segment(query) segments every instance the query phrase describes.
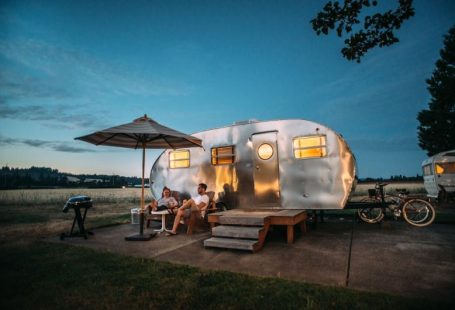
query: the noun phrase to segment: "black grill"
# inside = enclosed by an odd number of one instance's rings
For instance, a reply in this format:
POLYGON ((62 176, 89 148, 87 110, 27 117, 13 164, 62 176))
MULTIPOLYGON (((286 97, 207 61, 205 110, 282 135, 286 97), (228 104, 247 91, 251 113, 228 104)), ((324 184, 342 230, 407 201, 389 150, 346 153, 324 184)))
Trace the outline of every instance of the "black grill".
POLYGON ((67 213, 71 209, 73 209, 75 213, 70 233, 69 234, 61 233, 60 238, 62 241, 66 237, 84 237, 84 239, 87 239, 87 234, 93 235, 93 233, 85 230, 84 223, 86 218, 87 210, 93 206, 91 198, 87 196, 79 195, 81 196, 74 196, 68 199, 64 206, 62 212, 67 213), (77 221, 79 232, 74 234, 74 228, 77 221), (81 209, 84 209, 84 215, 81 214, 81 209))

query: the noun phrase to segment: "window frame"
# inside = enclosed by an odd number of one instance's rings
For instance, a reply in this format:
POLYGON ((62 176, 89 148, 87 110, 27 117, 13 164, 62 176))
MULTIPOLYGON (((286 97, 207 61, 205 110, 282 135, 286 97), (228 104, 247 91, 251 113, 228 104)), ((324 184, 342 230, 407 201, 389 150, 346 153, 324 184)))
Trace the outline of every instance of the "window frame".
POLYGON ((423 176, 430 176, 434 175, 433 167, 432 163, 428 164, 427 164, 422 167, 423 176), (427 173, 428 172, 430 173, 427 173))
POLYGON ((275 151, 273 147, 270 143, 266 142, 263 142, 257 149, 257 154, 258 158, 264 161, 268 160, 274 156, 275 151), (269 157, 265 157, 262 153, 261 155, 261 150, 268 147, 269 147, 271 152, 269 152, 271 153, 266 155, 269 157))
POLYGON ((435 162, 435 168, 434 170, 435 174, 440 175, 444 175, 455 174, 455 162, 435 162), (439 173, 438 169, 442 169, 441 173, 440 171, 439 173))
POLYGON ((327 135, 323 134, 314 134, 316 135, 298 136, 294 137, 292 140, 292 151, 293 149, 292 155, 294 159, 302 160, 307 159, 322 158, 327 157, 328 152, 327 151, 327 135), (297 147, 295 146, 295 142, 296 140, 305 139, 311 139, 313 138, 323 138, 323 142, 318 145, 314 145, 301 147, 297 147), (297 157, 296 155, 296 151, 310 150, 314 150, 312 149, 316 150, 317 149, 321 155, 315 156, 305 156, 297 157))
POLYGON ((231 165, 235 163, 236 159, 236 150, 235 145, 225 145, 221 146, 217 146, 211 147, 210 158, 211 165, 215 166, 224 165, 231 165), (231 148, 232 152, 230 154, 226 154, 220 155, 218 153, 219 150, 224 148, 231 148), (231 162, 227 163, 219 163, 220 158, 224 159, 228 159, 231 158, 231 162), (215 152, 216 154, 213 153, 215 152))
POLYGON ((191 167, 190 150, 186 149, 180 149, 178 150, 173 150, 169 151, 169 157, 168 155, 169 162, 168 160, 168 165, 170 169, 185 169, 191 167), (179 159, 171 159, 171 154, 173 154, 174 153, 187 153, 188 155, 188 157, 187 158, 179 159), (188 165, 187 166, 177 167, 172 167, 172 165, 171 163, 179 162, 183 162, 184 161, 188 161, 188 165))

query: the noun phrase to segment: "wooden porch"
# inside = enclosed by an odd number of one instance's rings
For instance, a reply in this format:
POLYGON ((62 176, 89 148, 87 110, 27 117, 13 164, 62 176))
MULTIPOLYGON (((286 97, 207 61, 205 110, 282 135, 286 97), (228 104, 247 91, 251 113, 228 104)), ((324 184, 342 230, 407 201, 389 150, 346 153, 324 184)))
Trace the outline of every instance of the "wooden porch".
POLYGON ((300 210, 254 209, 234 209, 226 211, 213 213, 208 214, 208 221, 212 228, 212 233, 217 225, 229 225, 229 227, 236 225, 245 229, 249 226, 258 226, 261 222, 264 228, 263 232, 259 234, 258 242, 253 250, 256 251, 262 247, 269 227, 275 225, 283 225, 287 227, 287 243, 292 244, 294 241, 294 234, 295 226, 299 225, 303 233, 306 232, 306 220, 308 216, 306 210, 300 210))

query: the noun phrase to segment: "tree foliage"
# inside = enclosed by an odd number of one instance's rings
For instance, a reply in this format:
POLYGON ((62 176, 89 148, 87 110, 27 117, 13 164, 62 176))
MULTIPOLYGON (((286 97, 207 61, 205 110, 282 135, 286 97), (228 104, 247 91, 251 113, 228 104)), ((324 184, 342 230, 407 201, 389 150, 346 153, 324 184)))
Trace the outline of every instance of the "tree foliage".
POLYGON ((444 37, 444 46, 440 53, 441 58, 436 63, 436 68, 433 72, 431 78, 426 81, 428 86, 427 88, 430 93, 431 97, 429 104, 429 109, 425 109, 419 112, 417 118, 420 123, 418 130, 419 145, 422 149, 427 151, 428 157, 447 150, 455 149, 455 27, 454 25, 444 37))
POLYGON ((347 34, 352 33, 349 38, 345 39, 345 46, 341 51, 342 55, 349 60, 355 60, 360 63, 361 57, 365 55, 369 50, 377 46, 382 47, 391 45, 399 41, 393 32, 399 29, 402 23, 414 15, 414 9, 412 5, 412 0, 398 0, 398 7, 394 10, 389 10, 383 13, 377 13, 371 16, 369 15, 365 16, 363 22, 363 29, 354 32, 352 28, 361 23, 359 15, 364 11, 366 7, 377 6, 378 1, 360 0, 345 0, 342 5, 337 1, 332 2, 330 0, 311 22, 313 28, 317 35, 323 34, 327 35, 332 30, 336 29, 337 35, 342 38, 344 32, 347 34))

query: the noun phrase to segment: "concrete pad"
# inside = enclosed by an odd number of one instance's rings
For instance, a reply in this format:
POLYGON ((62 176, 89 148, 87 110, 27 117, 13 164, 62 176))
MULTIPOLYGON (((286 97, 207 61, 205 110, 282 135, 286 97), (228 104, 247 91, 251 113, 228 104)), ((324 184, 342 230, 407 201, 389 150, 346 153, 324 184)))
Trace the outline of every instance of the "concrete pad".
MULTIPOLYGON (((48 241, 85 247, 123 254, 194 266, 205 269, 224 270, 259 276, 279 277, 292 280, 336 286, 347 286, 351 288, 372 291, 384 292, 412 297, 423 297, 451 299, 455 292, 455 225, 434 224, 425 228, 415 228, 404 222, 389 220, 381 224, 353 223, 349 218, 339 219, 331 219, 318 225, 317 229, 304 234, 297 232, 294 244, 286 244, 286 228, 274 225, 268 235, 263 249, 256 254, 235 250, 223 250, 203 247, 203 240, 210 238, 210 232, 196 231, 191 237, 183 233, 171 237, 161 234, 149 241, 137 242, 125 241, 124 237, 138 232, 138 226, 129 224, 94 230, 95 235, 86 240, 79 238, 66 239, 62 242, 56 237, 48 241)), ((152 228, 159 228, 161 223, 154 223, 152 228)))
POLYGON ((434 225, 424 228, 413 227, 404 222, 386 222, 381 225, 370 225, 356 224, 353 237, 350 273, 348 286, 353 288, 374 291, 382 291, 400 295, 450 299, 455 292, 455 228, 450 225, 434 225))
POLYGON ((183 264, 188 264, 206 269, 225 270, 259 276, 279 277, 294 280, 331 285, 344 285, 346 275, 348 239, 338 237, 338 228, 331 232, 325 232, 321 230, 314 233, 314 238, 307 238, 309 234, 298 238, 294 244, 286 244, 286 230, 275 229, 272 236, 266 240, 265 246, 260 252, 252 254, 247 252, 232 250, 204 249, 202 242, 196 242, 186 247, 156 257, 155 259, 183 264))
MULTIPOLYGON (((195 232, 193 235, 179 234, 175 236, 169 236, 165 233, 158 234, 149 241, 127 241, 123 238, 134 234, 139 233, 139 225, 126 224, 93 230, 94 236, 89 236, 88 241, 78 237, 70 238, 66 238, 62 242, 58 237, 50 239, 51 242, 67 244, 78 246, 82 246, 103 251, 122 254, 131 256, 152 258, 191 244, 209 238, 211 233, 207 232, 195 232)), ((154 229, 160 229, 161 223, 153 223, 149 229, 144 229, 144 233, 152 233, 154 229)))

